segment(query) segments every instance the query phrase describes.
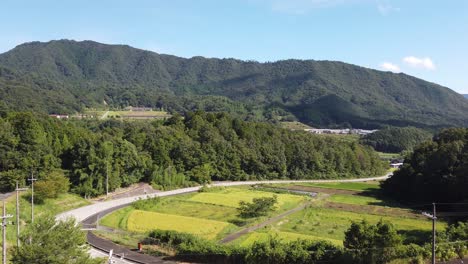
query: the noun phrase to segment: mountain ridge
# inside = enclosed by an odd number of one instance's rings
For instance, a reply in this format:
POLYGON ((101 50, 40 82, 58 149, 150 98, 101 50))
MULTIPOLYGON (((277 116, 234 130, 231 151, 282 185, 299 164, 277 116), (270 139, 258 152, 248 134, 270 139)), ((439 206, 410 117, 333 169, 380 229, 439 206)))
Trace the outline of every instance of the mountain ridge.
MULTIPOLYGON (((47 42, 31 42, 22 44, 11 50, 0 55, 0 66, 4 72, 12 71, 16 82, 25 90, 30 90, 40 99, 41 94, 47 96, 49 107, 36 107, 45 112, 63 111, 74 112, 87 107, 100 106, 104 100, 114 107, 123 107, 127 105, 142 105, 167 108, 176 111, 187 111, 201 109, 210 111, 225 110, 254 118, 264 118, 276 120, 299 120, 309 124, 324 126, 347 124, 358 127, 374 127, 387 124, 400 125, 415 124, 419 126, 446 126, 467 124, 468 103, 459 95, 448 88, 407 75, 380 71, 336 61, 296 60, 292 59, 268 62, 245 61, 229 58, 206 58, 199 56, 185 58, 134 48, 127 45, 112 45, 89 41, 58 40, 47 42), (64 102, 56 99, 51 91, 58 93, 64 102)), ((0 69, 0 93, 8 105, 13 105, 14 99, 7 91, 12 93, 11 80, 6 80, 0 69)))

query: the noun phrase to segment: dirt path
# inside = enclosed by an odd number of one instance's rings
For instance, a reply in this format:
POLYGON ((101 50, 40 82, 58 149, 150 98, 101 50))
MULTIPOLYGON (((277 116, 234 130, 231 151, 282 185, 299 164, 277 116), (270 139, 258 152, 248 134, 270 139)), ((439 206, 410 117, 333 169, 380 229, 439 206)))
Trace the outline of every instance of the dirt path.
POLYGON ((107 111, 99 118, 102 120, 106 118, 107 118, 107 117, 109 113, 109 111, 107 111))
POLYGON ((293 209, 287 211, 281 214, 271 218, 263 222, 243 229, 235 233, 229 235, 224 238, 219 242, 224 244, 228 243, 240 237, 241 236, 259 229, 264 227, 277 221, 289 215, 302 210, 312 203, 313 202, 307 202, 293 209))

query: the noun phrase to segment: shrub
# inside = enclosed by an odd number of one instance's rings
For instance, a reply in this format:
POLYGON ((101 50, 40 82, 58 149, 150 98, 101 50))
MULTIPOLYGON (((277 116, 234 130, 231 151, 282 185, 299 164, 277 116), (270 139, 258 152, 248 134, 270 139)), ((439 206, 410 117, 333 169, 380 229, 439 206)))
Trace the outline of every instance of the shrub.
POLYGON ((34 185, 34 194, 36 202, 41 203, 46 199, 51 198, 56 198, 63 193, 67 193, 69 189, 70 183, 68 179, 61 170, 55 170, 46 175, 42 180, 37 181, 34 185))

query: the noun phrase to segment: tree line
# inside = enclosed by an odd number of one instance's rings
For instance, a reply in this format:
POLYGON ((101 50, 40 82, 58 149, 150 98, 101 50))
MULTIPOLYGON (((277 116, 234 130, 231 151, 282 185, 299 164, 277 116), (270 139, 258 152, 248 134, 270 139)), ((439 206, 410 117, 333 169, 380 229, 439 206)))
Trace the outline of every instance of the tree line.
POLYGON ((414 148, 423 142, 431 139, 432 135, 427 131, 413 127, 387 127, 380 130, 362 137, 360 141, 363 144, 367 145, 372 146, 375 150, 388 153, 399 153, 405 151, 411 152, 414 148))
POLYGON ((426 203, 439 202, 448 202, 450 203, 468 201, 468 129, 464 128, 452 128, 444 130, 435 136, 432 141, 426 141, 415 148, 413 152, 406 157, 403 167, 396 171, 393 176, 382 184, 383 191, 388 195, 398 200, 408 203, 422 202, 426 203))
POLYGON ((314 136, 304 132, 290 131, 276 127, 270 124, 244 121, 224 113, 191 112, 184 116, 176 115, 169 119, 149 122, 106 120, 59 120, 44 116, 26 112, 2 112, 0 120, 0 191, 12 191, 18 179, 23 185, 32 173, 38 178, 51 180, 50 186, 63 186, 64 178, 70 182, 72 191, 87 196, 95 196, 105 192, 106 175, 108 177, 110 190, 142 181, 148 182, 159 188, 169 188, 207 183, 212 180, 290 179, 322 179, 329 178, 378 176, 384 172, 385 166, 371 148, 363 146, 355 142, 345 142, 329 137, 314 136))

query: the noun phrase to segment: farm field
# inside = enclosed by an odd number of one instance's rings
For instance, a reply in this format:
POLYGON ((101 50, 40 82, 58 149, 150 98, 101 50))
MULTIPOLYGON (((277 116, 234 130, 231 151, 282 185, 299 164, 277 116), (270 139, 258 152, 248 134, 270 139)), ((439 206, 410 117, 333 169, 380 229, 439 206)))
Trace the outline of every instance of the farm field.
POLYGON ((326 238, 290 232, 286 232, 274 230, 270 228, 270 229, 250 233, 235 241, 231 242, 231 244, 236 245, 243 247, 248 247, 257 242, 267 241, 270 237, 274 238, 278 238, 284 241, 293 241, 299 239, 317 241, 321 240, 325 240, 333 244, 338 246, 342 246, 342 241, 336 239, 326 238))
POLYGON ((102 118, 108 111, 106 118, 114 118, 135 119, 140 119, 163 118, 167 118, 171 116, 170 114, 165 111, 120 111, 114 110, 116 111, 94 110, 88 110, 90 111, 85 111, 85 113, 84 114, 90 117, 97 118, 102 118))
POLYGON ((378 152, 378 154, 381 159, 388 160, 397 159, 402 157, 402 154, 398 153, 390 153, 378 152))
POLYGON ((304 200, 304 196, 293 195, 289 194, 276 194, 271 192, 259 191, 251 191, 239 188, 231 188, 229 189, 225 189, 219 192, 199 193, 189 199, 190 201, 194 201, 208 204, 212 204, 224 206, 237 208, 240 201, 251 202, 254 198, 267 197, 277 196, 278 202, 277 206, 282 209, 290 209, 294 207, 299 203, 304 200))
POLYGON ((386 205, 386 202, 378 198, 370 196, 354 195, 338 194, 334 194, 328 198, 327 201, 338 203, 348 204, 363 205, 386 205))
POLYGON ((237 188, 222 188, 205 192, 162 198, 155 200, 140 201, 132 206, 120 209, 106 216, 100 220, 100 224, 108 227, 137 232, 145 232, 154 229, 172 230, 182 232, 186 232, 201 236, 210 239, 221 239, 222 235, 226 235, 239 229, 243 226, 260 221, 266 218, 264 217, 249 219, 243 219, 238 216, 237 208, 240 201, 251 202, 253 198, 277 196, 278 202, 276 209, 271 215, 275 215, 296 207, 309 199, 305 196, 289 194, 277 194, 269 192, 254 190, 243 187, 237 188), (191 226, 199 228, 197 229, 190 229, 191 226))
MULTIPOLYGON (((417 233, 430 233, 432 226, 432 222, 428 220, 405 217, 397 217, 386 215, 378 215, 371 212, 367 214, 347 211, 343 210, 320 207, 311 207, 304 210, 288 216, 280 222, 276 223, 274 227, 283 232, 288 232, 314 236, 319 238, 340 240, 344 240, 344 233, 347 229, 352 221, 358 221, 365 220, 370 223, 374 224, 381 220, 391 222, 407 239, 412 241, 416 238, 411 235, 417 233)), ((437 227, 442 230, 446 225, 441 224, 437 227)))
MULTIPOLYGON (((359 192, 377 190, 381 187, 379 187, 379 182, 377 181, 373 181, 369 182, 352 182, 330 183, 301 183, 300 186, 307 186, 323 188, 331 189, 344 190, 355 191, 359 192)), ((289 185, 284 185, 287 186, 289 185)))
POLYGON ((230 227, 235 228, 232 224, 225 222, 211 220, 193 217, 189 217, 177 215, 167 214, 152 212, 137 210, 133 210, 128 217, 127 227, 129 231, 138 232, 147 232, 155 229, 170 230, 177 226, 177 231, 182 232, 189 233, 200 236, 207 239, 214 239, 225 229, 230 227))
MULTIPOLYGON (((314 199, 304 196, 291 194, 270 192, 265 189, 260 190, 246 187, 235 187, 214 189, 209 191, 164 198, 152 203, 141 202, 141 206, 124 208, 109 215, 102 219, 101 224, 115 228, 132 231, 141 232, 148 231, 155 228, 189 233, 213 240, 218 241, 228 235, 273 217, 294 208, 306 202, 310 203, 306 208, 278 219, 264 227, 240 236, 229 243, 237 246, 248 247, 256 241, 263 241, 271 237, 276 237, 286 241, 290 241, 298 239, 319 240, 326 240, 333 244, 341 246, 344 238, 344 233, 349 227, 352 221, 360 221, 364 220, 374 224, 382 220, 392 223, 403 236, 405 242, 411 242, 418 243, 428 239, 433 223, 425 218, 421 214, 400 206, 396 203, 376 196, 379 190, 379 182, 368 182, 366 183, 334 183, 312 184, 307 183, 268 185, 270 187, 299 189, 304 188, 319 192, 318 196, 314 199), (245 201, 249 202, 258 197, 271 197, 276 194, 279 200, 275 211, 268 216, 246 221, 238 216, 237 208, 240 201, 245 201)), ((447 225, 441 221, 436 228, 443 230, 447 225)))

